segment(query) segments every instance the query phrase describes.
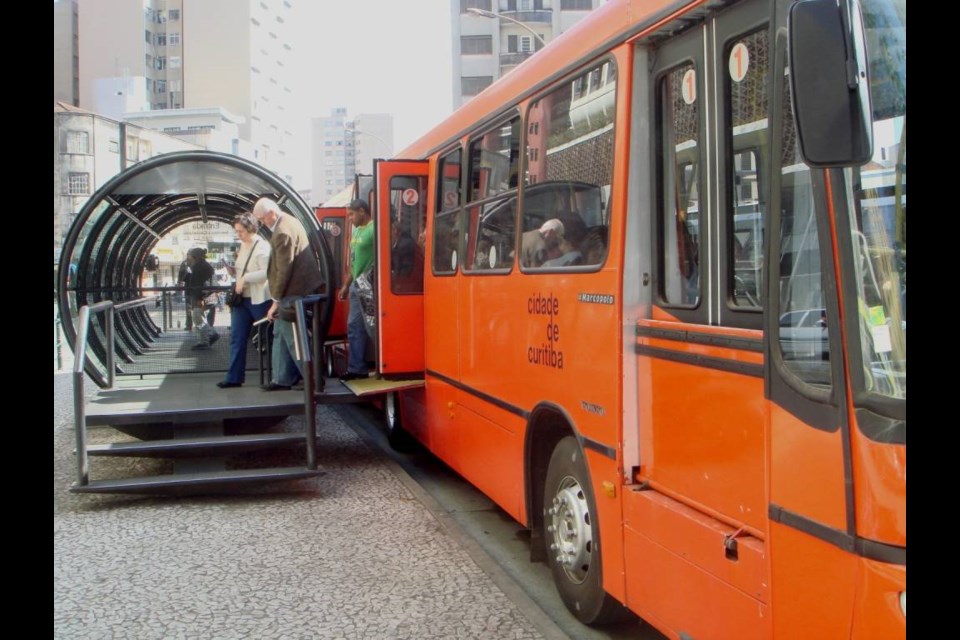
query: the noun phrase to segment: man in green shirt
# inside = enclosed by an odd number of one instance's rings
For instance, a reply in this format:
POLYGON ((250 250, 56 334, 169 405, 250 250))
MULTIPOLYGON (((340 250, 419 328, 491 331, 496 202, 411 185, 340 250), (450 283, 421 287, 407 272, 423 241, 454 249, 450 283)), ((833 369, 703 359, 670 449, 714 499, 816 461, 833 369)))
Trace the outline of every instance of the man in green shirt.
POLYGON ((373 268, 375 246, 374 229, 368 203, 364 200, 355 198, 347 207, 349 220, 354 227, 350 242, 350 272, 338 294, 339 300, 344 301, 349 295, 349 310, 347 331, 349 350, 347 373, 342 376, 341 380, 351 380, 369 377, 365 356, 367 335, 359 293, 356 283, 357 278, 366 271, 373 268))

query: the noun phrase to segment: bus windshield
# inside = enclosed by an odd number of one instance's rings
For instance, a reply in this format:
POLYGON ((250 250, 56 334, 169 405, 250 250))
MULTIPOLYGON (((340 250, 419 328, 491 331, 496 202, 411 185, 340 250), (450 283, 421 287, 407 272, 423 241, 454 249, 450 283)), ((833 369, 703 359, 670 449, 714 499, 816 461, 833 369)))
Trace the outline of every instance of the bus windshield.
POLYGON ((905 0, 868 0, 863 3, 863 14, 868 50, 874 138, 873 157, 866 165, 846 170, 848 183, 851 187, 847 194, 851 223, 850 240, 853 244, 855 289, 857 294, 858 316, 857 326, 866 391, 894 398, 906 398, 906 125, 906 69, 905 0))

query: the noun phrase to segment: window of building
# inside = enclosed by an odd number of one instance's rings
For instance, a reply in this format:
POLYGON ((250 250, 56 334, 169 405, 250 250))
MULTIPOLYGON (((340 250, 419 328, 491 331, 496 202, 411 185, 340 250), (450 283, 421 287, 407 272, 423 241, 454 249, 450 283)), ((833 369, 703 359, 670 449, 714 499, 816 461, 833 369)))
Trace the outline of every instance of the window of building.
POLYGON ((560 0, 561 10, 592 10, 592 0, 560 0))
POLYGON ((182 60, 180 56, 171 56, 169 60, 170 64, 170 68, 173 69, 180 68, 182 60))
POLYGON ((85 131, 68 131, 66 137, 66 149, 67 153, 85 154, 89 154, 89 133, 85 131))
POLYGON ((181 40, 180 36, 180 32, 170 32, 168 35, 168 44, 172 46, 180 44, 181 40))
POLYGON ((519 51, 523 53, 528 53, 533 50, 532 37, 524 35, 519 37, 519 51))
POLYGON ((170 21, 180 21, 180 9, 170 9, 168 12, 168 16, 170 21))
POLYGON ((165 93, 167 86, 165 80, 157 80, 155 84, 157 93, 165 93))
POLYGON ((169 80, 168 85, 169 91, 174 92, 182 92, 182 80, 169 80))
POLYGON ((460 14, 466 14, 468 8, 476 8, 488 11, 491 11, 492 7, 491 0, 460 0, 460 14))
POLYGON ((154 60, 153 56, 149 54, 145 54, 145 65, 147 69, 152 69, 154 66, 154 60))
POLYGON ((461 95, 466 96, 470 96, 477 95, 493 82, 493 76, 467 76, 461 78, 461 95))
POLYGON ((519 261, 522 268, 556 269, 600 266, 607 254, 609 219, 608 208, 613 178, 615 81, 609 85, 608 93, 584 105, 575 101, 573 89, 592 73, 614 63, 607 61, 586 70, 578 76, 561 84, 531 104, 526 122, 544 125, 542 135, 527 140, 526 182, 521 207, 523 214, 519 261))
POLYGON ((492 36, 487 35, 485 36, 461 36, 461 55, 480 55, 492 53, 492 36))
POLYGON ((157 56, 156 61, 155 59, 156 65, 156 69, 163 70, 167 68, 167 58, 164 56, 157 56))
POLYGON ((168 104, 165 102, 159 102, 153 105, 153 109, 158 110, 163 110, 168 108, 168 104))
POLYGON ((149 78, 145 79, 146 92, 149 93, 153 93, 155 84, 153 80, 149 78))
POLYGON ((145 30, 145 42, 152 45, 153 43, 153 35, 151 31, 147 30, 145 30))
POLYGON ((119 153, 119 141, 112 139, 108 141, 108 152, 119 153))
POLYGON ((89 182, 89 173, 69 173, 68 178, 68 193, 71 195, 84 195, 90 193, 89 182))

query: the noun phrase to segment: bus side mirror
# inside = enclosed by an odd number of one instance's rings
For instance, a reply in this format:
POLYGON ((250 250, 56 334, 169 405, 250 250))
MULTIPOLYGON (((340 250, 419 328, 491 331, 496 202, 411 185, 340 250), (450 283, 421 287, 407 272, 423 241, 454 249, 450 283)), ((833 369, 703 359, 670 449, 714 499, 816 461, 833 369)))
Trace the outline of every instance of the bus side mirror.
POLYGON ((872 158, 872 131, 870 91, 864 42, 864 28, 858 0, 804 0, 792 5, 789 16, 789 50, 790 84, 801 154, 809 165, 823 167, 838 167, 864 164, 872 158))

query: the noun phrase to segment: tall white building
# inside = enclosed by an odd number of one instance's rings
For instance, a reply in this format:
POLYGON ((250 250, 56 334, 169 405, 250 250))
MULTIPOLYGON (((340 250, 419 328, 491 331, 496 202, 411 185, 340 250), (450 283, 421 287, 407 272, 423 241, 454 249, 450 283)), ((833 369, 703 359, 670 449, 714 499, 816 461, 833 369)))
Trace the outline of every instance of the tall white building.
POLYGON ((311 204, 315 206, 323 203, 334 194, 342 190, 353 178, 354 155, 351 138, 346 133, 349 124, 346 107, 332 108, 330 116, 313 118, 311 122, 311 143, 312 169, 311 204))
POLYGON ((54 5, 54 103, 61 102, 75 106, 79 105, 79 68, 78 45, 78 9, 76 0, 55 0, 54 5))
POLYGON ((354 172, 365 174, 372 174, 374 158, 388 158, 392 156, 394 148, 393 128, 393 116, 389 114, 380 113, 376 114, 358 114, 353 122, 354 172))
POLYGON ((330 116, 314 118, 312 122, 311 144, 312 152, 312 172, 311 205, 320 205, 352 183, 356 173, 371 175, 374 158, 390 158, 393 154, 393 117, 388 114, 360 114, 353 120, 348 119, 347 108, 339 107, 331 110, 330 116))
POLYGON ((568 29, 594 9, 603 4, 606 0, 450 0, 453 66, 453 108, 457 108, 531 56, 554 38, 568 29))
POLYGON ((296 130, 297 84, 293 76, 294 56, 300 54, 295 36, 299 15, 295 0, 86 0, 79 5, 79 46, 80 106, 116 119, 129 112, 157 110, 222 108, 240 118, 239 137, 250 142, 254 160, 292 182, 291 148, 304 134, 296 130))

